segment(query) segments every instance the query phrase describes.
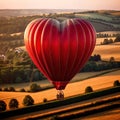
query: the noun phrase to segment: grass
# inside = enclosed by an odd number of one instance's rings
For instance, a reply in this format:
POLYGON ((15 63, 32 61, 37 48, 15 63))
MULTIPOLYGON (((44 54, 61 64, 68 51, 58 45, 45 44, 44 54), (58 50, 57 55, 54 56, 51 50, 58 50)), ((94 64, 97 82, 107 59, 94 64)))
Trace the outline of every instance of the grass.
POLYGON ((111 17, 107 16, 103 15, 105 14, 92 13, 88 13, 84 14, 77 14, 77 17, 89 18, 98 19, 106 20, 107 21, 111 21, 112 20, 111 17))

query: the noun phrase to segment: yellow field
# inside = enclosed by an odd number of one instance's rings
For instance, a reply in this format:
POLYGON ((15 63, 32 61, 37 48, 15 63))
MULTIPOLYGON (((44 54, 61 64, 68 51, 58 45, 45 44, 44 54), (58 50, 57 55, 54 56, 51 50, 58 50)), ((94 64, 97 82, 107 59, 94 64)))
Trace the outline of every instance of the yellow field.
MULTIPOLYGON (((105 38, 97 38, 96 41, 96 45, 100 45, 101 43, 102 42, 103 42, 105 38)), ((115 38, 116 37, 111 37, 106 39, 112 39, 114 42, 115 38)))
MULTIPOLYGON (((102 59, 102 60, 106 60, 109 61, 110 59, 110 57, 114 57, 115 59, 115 61, 120 61, 120 42, 116 42, 108 45, 100 45, 104 40, 106 38, 97 38, 96 41, 96 45, 92 55, 96 54, 100 54, 102 59)), ((106 32, 101 32, 97 33, 97 34, 101 33, 99 34, 106 34, 111 35, 116 34, 120 34, 120 31, 104 31, 106 32)), ((114 41, 116 37, 107 37, 107 39, 112 39, 114 41)))
MULTIPOLYGON (((97 38, 96 40, 96 44, 101 46, 96 46, 92 55, 96 54, 100 54, 102 58, 102 60, 106 60, 109 61, 110 59, 110 57, 114 57, 115 59, 115 61, 120 61, 120 42, 117 42, 107 45, 100 45, 102 43, 100 42, 103 42, 105 38, 97 38)), ((100 32, 98 33, 111 35, 116 34, 120 34, 120 31, 107 31, 103 32, 100 32)), ((113 39, 114 42, 115 37, 107 37, 107 39, 113 39)), ((26 50, 25 46, 21 46, 20 48, 26 51, 26 50)))
MULTIPOLYGON (((113 11, 109 10, 111 11, 107 11, 108 15, 109 14, 116 16, 120 16, 120 11, 113 11)), ((98 13, 102 13, 101 14, 105 13, 107 12, 105 10, 98 10, 98 13)))
POLYGON ((111 35, 116 34, 120 34, 120 31, 105 31, 103 32, 98 32, 98 33, 111 35))
MULTIPOLYGON (((96 90, 104 88, 113 86, 113 82, 116 80, 120 80, 120 70, 112 72, 111 72, 107 74, 94 78, 87 79, 82 81, 76 82, 75 82, 68 84, 68 85, 64 91, 65 97, 71 96, 79 94, 84 93, 85 88, 88 86, 92 86, 93 90, 96 90)), ((8 104, 11 98, 16 98, 19 102, 19 107, 23 107, 22 102, 22 101, 26 94, 27 96, 28 94, 32 96, 35 102, 35 103, 39 103, 43 101, 43 98, 47 98, 49 100, 56 99, 56 95, 57 91, 53 88, 54 89, 51 89, 35 93, 19 92, 0 92, 0 99, 5 101, 8 104)), ((81 77, 79 73, 77 76, 77 77, 81 77)))
MULTIPOLYGON (((107 34, 112 36, 114 34, 120 34, 120 31, 107 31, 103 32, 99 32, 96 34, 107 34)), ((96 43, 96 45, 101 44, 102 41, 103 43, 104 39, 112 39, 114 41, 116 37, 108 37, 104 38, 97 38, 96 43)))
MULTIPOLYGON (((97 38, 96 42, 97 43, 95 44, 100 46, 95 46, 95 48, 92 55, 96 54, 100 54, 102 58, 102 60, 106 60, 109 61, 110 57, 114 57, 115 59, 115 61, 120 61, 120 42, 113 43, 108 45, 100 45, 100 43, 104 41, 105 38, 97 38)), ((20 48, 26 50, 25 47, 26 46, 23 46, 20 48)), ((110 37, 114 40, 116 38, 114 37, 110 37)))
POLYGON ((116 12, 111 13, 111 15, 118 16, 120 16, 120 11, 116 12))
POLYGON ((115 61, 120 61, 120 45, 118 44, 119 45, 115 44, 117 45, 110 44, 108 45, 104 45, 96 46, 93 52, 93 56, 95 54, 100 54, 102 58, 102 60, 106 60, 109 61, 110 59, 110 57, 114 57, 115 59, 115 61))

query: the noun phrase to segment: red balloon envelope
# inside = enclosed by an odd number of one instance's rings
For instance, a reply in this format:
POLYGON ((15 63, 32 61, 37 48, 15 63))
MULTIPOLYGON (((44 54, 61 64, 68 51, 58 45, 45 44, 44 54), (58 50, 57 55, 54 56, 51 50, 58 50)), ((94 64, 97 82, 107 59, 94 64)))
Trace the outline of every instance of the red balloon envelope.
POLYGON ((62 22, 60 22, 54 19, 49 18, 46 18, 42 19, 37 19, 28 24, 28 25, 25 31, 24 38, 26 48, 31 58, 34 63, 43 74, 53 83, 57 90, 61 90, 65 88, 69 81, 73 78, 76 73, 80 71, 80 70, 85 64, 89 58, 95 46, 96 38, 96 33, 92 25, 87 21, 80 19, 77 18, 73 19, 69 19, 62 22))

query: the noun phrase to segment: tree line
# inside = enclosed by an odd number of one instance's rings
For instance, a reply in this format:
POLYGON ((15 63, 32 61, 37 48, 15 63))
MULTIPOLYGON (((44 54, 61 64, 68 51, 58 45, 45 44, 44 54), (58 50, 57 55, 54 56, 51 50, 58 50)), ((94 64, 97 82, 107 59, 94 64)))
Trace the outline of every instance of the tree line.
POLYGON ((23 35, 24 37, 24 33, 23 32, 18 35, 14 35, 8 34, 5 33, 0 36, 0 40, 3 41, 9 41, 7 40, 11 41, 16 40, 20 40, 24 38, 23 35))
MULTIPOLYGON (((30 82, 30 81, 32 77, 32 81, 35 81, 44 80, 45 78, 41 72, 37 69, 33 63, 30 63, 26 62, 26 65, 24 62, 22 63, 21 64, 17 66, 3 67, 0 69, 0 74, 1 78, 0 79, 0 83, 17 83, 30 82)), ((102 62, 101 57, 98 53, 98 55, 94 54, 96 55, 91 56, 89 60, 84 67, 80 72, 89 72, 105 70, 109 69, 118 68, 120 67, 120 62, 116 62, 114 58, 115 57, 111 57, 109 61, 107 62, 108 61, 103 61, 102 62)))
POLYGON ((101 46, 102 45, 110 44, 116 42, 120 42, 120 33, 119 36, 118 34, 114 40, 110 38, 111 39, 105 38, 103 42, 101 42, 101 46))

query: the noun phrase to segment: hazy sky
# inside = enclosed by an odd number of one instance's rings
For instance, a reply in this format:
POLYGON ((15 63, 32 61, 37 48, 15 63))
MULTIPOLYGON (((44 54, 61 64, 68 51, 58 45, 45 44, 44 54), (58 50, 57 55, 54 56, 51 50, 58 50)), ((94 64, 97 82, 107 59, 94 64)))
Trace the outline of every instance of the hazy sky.
POLYGON ((120 0, 0 0, 0 9, 92 9, 90 10, 95 9, 93 10, 102 9, 107 9, 120 10, 120 0))

